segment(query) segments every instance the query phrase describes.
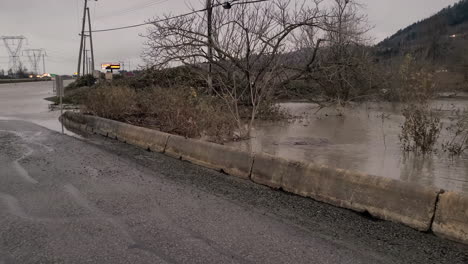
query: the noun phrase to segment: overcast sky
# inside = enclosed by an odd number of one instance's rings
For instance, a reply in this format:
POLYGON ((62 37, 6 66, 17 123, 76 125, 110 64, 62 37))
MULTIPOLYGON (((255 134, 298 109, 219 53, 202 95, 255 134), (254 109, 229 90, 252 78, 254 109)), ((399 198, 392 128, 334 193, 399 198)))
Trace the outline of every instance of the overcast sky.
MULTIPOLYGON (((79 36, 82 12, 84 0, 2 0, 0 11, 0 36, 11 36, 22 35, 28 38, 23 49, 34 48, 43 48, 47 50, 46 67, 47 72, 62 74, 71 74, 76 71, 76 65, 79 47, 79 36)), ((99 29, 129 25, 143 22, 149 18, 166 13, 177 14, 189 10, 188 5, 198 6, 202 7, 199 0, 99 0, 98 2, 90 1, 89 3, 94 29, 99 29)), ((458 1, 456 0, 359 0, 364 4, 369 17, 369 21, 374 27, 371 33, 377 42, 394 33, 399 29, 435 13, 441 9, 458 1)), ((142 64, 140 57, 143 40, 138 34, 145 32, 145 27, 140 28, 94 34, 96 65, 106 62, 114 62, 123 61, 132 68, 142 64)), ((0 45, 0 69, 8 69, 8 55, 2 42, 0 45)), ((26 57, 22 57, 22 62, 30 69, 30 64, 26 57)))

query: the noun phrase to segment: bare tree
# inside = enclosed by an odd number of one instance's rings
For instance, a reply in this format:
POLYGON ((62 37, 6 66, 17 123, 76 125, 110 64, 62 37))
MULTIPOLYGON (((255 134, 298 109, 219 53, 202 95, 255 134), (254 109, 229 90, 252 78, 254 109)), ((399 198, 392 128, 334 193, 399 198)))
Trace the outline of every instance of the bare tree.
POLYGON ((320 0, 305 0, 299 4, 290 0, 277 0, 260 3, 245 1, 236 1, 229 11, 218 8, 213 9, 212 39, 207 36, 207 16, 199 13, 154 24, 147 34, 147 48, 145 54, 146 61, 154 67, 165 67, 183 64, 196 69, 205 76, 207 72, 206 62, 210 62, 212 66, 214 93, 225 102, 227 107, 236 121, 242 136, 248 136, 260 108, 267 98, 287 79, 296 78, 311 66, 316 57, 316 51, 301 64, 302 69, 296 74, 291 74, 286 66, 288 54, 293 54, 303 47, 297 43, 297 34, 309 34, 310 42, 319 43, 316 32, 326 30, 327 14, 320 9, 320 0), (242 121, 243 116, 240 107, 249 109, 249 120, 245 127, 242 121), (213 51, 212 57, 207 51, 209 45, 213 51))
POLYGON ((328 28, 326 36, 327 44, 322 53, 320 67, 320 78, 316 78, 323 87, 328 87, 325 91, 326 96, 338 102, 345 102, 353 99, 353 96, 361 96, 366 93, 373 86, 372 79, 373 75, 372 58, 368 44, 370 40, 366 36, 370 28, 367 22, 367 16, 360 13, 362 5, 355 0, 334 0, 334 4, 327 22, 328 28))
POLYGON ((370 40, 366 36, 369 29, 366 16, 360 13, 364 7, 355 0, 334 0, 329 2, 327 15, 323 17, 326 29, 315 27, 302 27, 292 34, 299 50, 292 56, 288 56, 288 70, 284 82, 283 92, 288 96, 299 97, 319 104, 321 108, 336 104, 344 104, 349 101, 370 96, 377 93, 377 86, 383 77, 377 67, 369 44, 370 40))

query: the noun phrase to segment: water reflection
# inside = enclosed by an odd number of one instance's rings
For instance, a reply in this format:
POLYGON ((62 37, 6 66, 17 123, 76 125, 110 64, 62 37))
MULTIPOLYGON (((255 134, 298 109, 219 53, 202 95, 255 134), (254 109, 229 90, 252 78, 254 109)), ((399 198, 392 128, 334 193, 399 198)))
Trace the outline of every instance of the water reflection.
MULTIPOLYGON (((436 153, 423 157, 401 152, 398 135, 404 118, 400 114, 402 105, 394 103, 366 103, 339 110, 333 109, 325 109, 317 113, 317 109, 314 104, 302 103, 286 103, 281 106, 288 109, 293 116, 303 116, 292 122, 258 122, 253 132, 253 138, 247 141, 230 143, 230 145, 245 149, 250 149, 255 152, 263 152, 291 159, 330 165, 338 168, 347 169, 419 184, 434 186, 448 190, 468 192, 468 158, 466 154, 461 157, 451 158, 445 153, 436 153)), ((456 109, 465 109, 468 101, 461 99, 452 99, 448 100, 436 100, 431 105, 441 113, 443 122, 447 124, 449 115, 456 109)), ((444 130, 441 136, 442 142, 448 138, 444 130)))
MULTIPOLYGON (((283 107, 289 110, 292 115, 302 117, 293 121, 271 122, 258 122, 253 132, 253 137, 250 141, 234 142, 230 144, 253 152, 263 152, 291 159, 330 165, 334 167, 352 170, 390 178, 399 179, 409 182, 434 186, 449 190, 468 192, 468 155, 451 159, 444 153, 437 153, 423 157, 401 153, 398 136, 403 119, 401 115, 401 105, 389 103, 365 103, 342 109, 324 109, 317 113, 317 105, 305 103, 283 103, 283 107)), ((42 82, 38 83, 6 84, 0 85, 0 119, 23 120, 32 122, 56 131, 61 131, 61 125, 58 120, 60 111, 48 111, 48 102, 42 99, 52 96, 52 82, 42 82)), ((453 98, 454 99, 436 100, 431 105, 441 113, 443 122, 447 123, 449 116, 453 114, 455 109, 467 110, 467 99, 453 98)), ((441 140, 447 139, 446 131, 442 130, 441 140)), ((71 131, 66 133, 74 135, 71 131)))

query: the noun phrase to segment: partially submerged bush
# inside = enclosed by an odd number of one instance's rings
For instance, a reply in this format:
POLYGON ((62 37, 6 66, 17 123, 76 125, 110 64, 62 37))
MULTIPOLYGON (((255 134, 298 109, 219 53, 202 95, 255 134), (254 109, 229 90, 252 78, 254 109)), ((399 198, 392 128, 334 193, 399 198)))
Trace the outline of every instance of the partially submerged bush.
POLYGON ((263 120, 277 121, 278 120, 286 119, 289 117, 289 113, 273 100, 265 100, 260 106, 258 110, 257 117, 258 119, 263 120))
POLYGON ((405 60, 400 69, 399 76, 400 81, 396 91, 398 96, 398 100, 404 103, 404 108, 402 113, 405 119, 400 136, 400 141, 404 150, 418 152, 425 154, 433 151, 440 135, 441 125, 440 118, 430 109, 430 101, 435 95, 435 86, 432 74, 427 72, 423 69, 417 69, 414 60, 411 56, 406 56, 405 60))
POLYGON ((441 130, 440 120, 429 107, 422 105, 408 105, 403 111, 403 115, 405 119, 400 136, 400 141, 404 150, 407 151, 413 151, 425 154, 433 151, 441 130))
POLYGON ((442 144, 444 151, 448 152, 452 155, 460 155, 464 153, 468 148, 468 116, 465 112, 464 114, 457 113, 455 117, 451 118, 451 122, 455 122, 447 128, 447 132, 448 130, 451 139, 442 144))

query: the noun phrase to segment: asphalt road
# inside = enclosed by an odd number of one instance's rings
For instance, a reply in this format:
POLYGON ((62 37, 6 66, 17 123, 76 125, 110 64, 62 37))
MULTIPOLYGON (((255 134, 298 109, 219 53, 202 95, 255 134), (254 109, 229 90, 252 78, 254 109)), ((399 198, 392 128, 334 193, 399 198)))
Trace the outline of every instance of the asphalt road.
POLYGON ((0 121, 0 264, 21 263, 468 263, 468 247, 438 238, 431 234, 421 233, 401 225, 373 219, 353 212, 277 191, 156 153, 151 153, 116 141, 95 136, 81 139, 59 134, 26 121, 0 121))

